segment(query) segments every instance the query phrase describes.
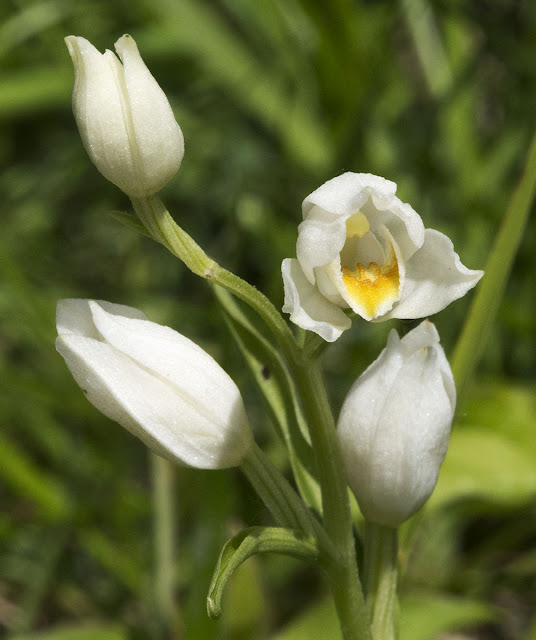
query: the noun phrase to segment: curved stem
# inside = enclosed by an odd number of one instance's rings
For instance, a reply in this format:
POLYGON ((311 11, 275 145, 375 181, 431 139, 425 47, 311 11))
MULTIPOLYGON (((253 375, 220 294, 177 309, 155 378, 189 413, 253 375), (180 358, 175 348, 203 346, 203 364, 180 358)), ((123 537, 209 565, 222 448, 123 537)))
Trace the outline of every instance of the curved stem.
POLYGON ((173 219, 163 203, 156 195, 143 198, 132 198, 131 202, 138 217, 152 237, 163 245, 183 262, 193 273, 225 288, 244 301, 261 316, 285 351, 296 357, 298 353, 298 347, 291 331, 281 315, 267 297, 249 283, 222 267, 207 255, 191 236, 184 231, 173 219))
POLYGON ((364 575, 367 598, 367 604, 370 614, 373 640, 396 640, 397 636, 396 614, 397 602, 398 548, 398 529, 373 523, 367 521, 365 531, 365 568, 364 575))
POLYGON ((241 467, 253 487, 281 526, 292 529, 301 535, 306 537, 315 536, 323 551, 328 557, 336 555, 332 545, 322 526, 278 469, 273 464, 255 442, 242 462, 241 467))
POLYGON ((323 515, 325 529, 337 551, 337 561, 324 567, 328 577, 345 640, 365 640, 371 637, 363 593, 358 573, 352 522, 344 467, 337 440, 335 425, 321 373, 318 360, 300 360, 292 360, 290 364, 302 402, 304 412, 309 428, 322 494, 323 515))
MULTIPOLYGON (((309 428, 322 492, 323 516, 329 545, 324 548, 334 548, 335 554, 326 554, 323 564, 331 587, 345 640, 369 640, 370 633, 362 589, 358 575, 351 516, 344 470, 336 436, 335 425, 315 353, 316 347, 309 352, 300 349, 287 323, 269 300, 253 286, 220 266, 208 256, 186 232, 177 225, 157 195, 145 198, 131 200, 138 217, 152 236, 183 261, 188 268, 196 274, 224 287, 244 301, 261 316, 276 338, 284 352, 295 380, 309 428)), ((288 484, 289 495, 281 484, 273 486, 273 480, 282 474, 274 474, 255 446, 241 466, 278 520, 288 526, 308 529, 310 524, 303 517, 308 510, 288 484)), ((321 534, 317 527, 315 534, 320 541, 321 534)))

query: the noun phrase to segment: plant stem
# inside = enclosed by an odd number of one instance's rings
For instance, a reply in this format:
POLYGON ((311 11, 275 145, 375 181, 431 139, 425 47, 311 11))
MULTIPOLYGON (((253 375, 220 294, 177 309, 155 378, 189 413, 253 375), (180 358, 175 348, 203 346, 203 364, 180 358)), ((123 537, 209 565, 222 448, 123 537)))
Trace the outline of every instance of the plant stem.
MULTIPOLYGON (((364 599, 358 575, 353 530, 344 469, 337 441, 334 422, 322 378, 318 361, 313 351, 308 358, 299 347, 285 320, 269 300, 253 286, 220 266, 205 254, 201 247, 176 223, 158 197, 131 199, 137 216, 155 240, 159 241, 184 262, 191 271, 225 288, 244 301, 261 316, 276 338, 284 352, 295 379, 310 432, 322 493, 323 514, 328 540, 323 549, 334 548, 336 554, 326 553, 323 563, 334 597, 345 640, 369 640, 370 634, 364 599)), ((289 485, 290 495, 282 483, 273 481, 282 474, 275 473, 255 446, 241 466, 276 518, 286 526, 307 530, 309 525, 303 513, 310 513, 289 485)), ((323 531, 314 531, 318 538, 323 531)))
POLYGON ((528 153, 522 177, 511 199, 487 262, 484 276, 475 296, 469 313, 466 318, 462 332, 457 342, 451 362, 458 393, 458 404, 472 375, 484 347, 501 301, 509 274, 527 223, 536 191, 536 133, 528 153))
POLYGON ((337 562, 329 562, 324 566, 331 588, 345 640, 364 640, 370 638, 370 633, 363 593, 358 575, 354 536, 344 467, 337 440, 335 425, 324 385, 318 360, 304 359, 290 362, 309 428, 322 494, 323 515, 325 529, 337 551, 337 562))
POLYGON ((245 302, 261 316, 286 352, 296 355, 298 351, 298 347, 291 331, 281 315, 267 297, 249 283, 222 267, 208 256, 192 237, 183 230, 173 219, 160 199, 156 196, 150 196, 145 198, 132 198, 131 202, 138 217, 153 238, 164 245, 168 250, 180 259, 195 274, 223 287, 245 302))
POLYGON ((164 637, 178 637, 179 621, 178 605, 175 601, 175 553, 176 535, 173 482, 174 478, 174 469, 172 463, 151 452, 154 513, 154 538, 155 560, 154 595, 159 624, 164 631, 164 637))
POLYGON ((278 469, 272 463, 255 442, 252 447, 242 462, 241 467, 253 487, 280 525, 286 528, 292 529, 304 537, 315 536, 327 555, 335 555, 330 541, 318 520, 315 517, 278 469))
POLYGON ((398 539, 398 532, 396 528, 389 527, 367 521, 365 527, 365 563, 364 578, 367 597, 367 605, 370 616, 373 640, 395 640, 397 636, 396 616, 397 610, 398 539))

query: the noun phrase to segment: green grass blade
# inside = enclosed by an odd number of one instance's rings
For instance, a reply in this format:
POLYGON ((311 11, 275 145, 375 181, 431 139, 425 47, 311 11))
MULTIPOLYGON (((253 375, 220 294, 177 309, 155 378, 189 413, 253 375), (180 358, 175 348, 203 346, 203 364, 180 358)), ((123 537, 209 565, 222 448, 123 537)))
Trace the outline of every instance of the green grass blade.
POLYGON ((474 371, 483 350, 505 289, 508 277, 527 223, 536 191, 536 134, 530 146, 522 177, 511 199, 486 265, 485 274, 474 299, 452 357, 452 368, 457 386, 459 398, 463 396, 466 386, 474 371))

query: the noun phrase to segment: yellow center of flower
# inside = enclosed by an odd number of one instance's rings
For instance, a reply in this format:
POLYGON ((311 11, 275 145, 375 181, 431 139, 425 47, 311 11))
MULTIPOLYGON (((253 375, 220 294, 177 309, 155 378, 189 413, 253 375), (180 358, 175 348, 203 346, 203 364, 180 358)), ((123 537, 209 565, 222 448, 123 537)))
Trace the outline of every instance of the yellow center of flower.
POLYGON ((346 220, 346 238, 356 237, 361 238, 369 231, 370 227, 369 223, 365 215, 360 211, 359 211, 346 220))
MULTIPOLYGON (((363 308, 371 318, 375 317, 380 306, 387 301, 396 301, 399 296, 400 277, 398 263, 395 252, 391 245, 388 258, 381 266, 374 262, 370 262, 367 267, 359 261, 353 271, 347 266, 342 266, 342 278, 348 294, 356 304, 363 308)), ((355 237, 362 238, 369 230, 369 223, 363 213, 359 212, 347 220, 347 238, 355 237)))

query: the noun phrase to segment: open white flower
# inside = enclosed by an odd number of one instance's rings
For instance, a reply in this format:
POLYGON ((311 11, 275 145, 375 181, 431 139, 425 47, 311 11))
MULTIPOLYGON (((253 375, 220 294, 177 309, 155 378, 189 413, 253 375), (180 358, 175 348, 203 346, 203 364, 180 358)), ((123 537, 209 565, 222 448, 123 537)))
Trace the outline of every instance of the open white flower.
POLYGON ((411 207, 396 197, 396 184, 378 176, 348 172, 325 183, 306 198, 302 206, 304 221, 298 226, 297 259, 284 259, 282 266, 285 294, 284 311, 290 314, 291 320, 302 328, 316 332, 327 341, 335 341, 352 323, 342 309, 350 309, 367 320, 381 321, 393 318, 410 319, 425 317, 438 312, 454 300, 462 296, 479 281, 484 272, 467 269, 461 262, 449 238, 436 230, 424 228, 421 218, 411 207))
POLYGON ((365 517, 370 521, 389 526, 397 526, 407 519, 425 503, 435 487, 440 467, 446 453, 456 400, 454 380, 434 325, 426 320, 401 339, 392 329, 386 347, 376 361, 359 377, 350 390, 343 405, 338 423, 338 436, 350 486, 365 517))
POLYGON ((123 426, 162 456, 198 468, 217 469, 238 465, 251 447, 253 440, 240 392, 226 372, 200 347, 174 330, 149 321, 143 313, 133 308, 101 301, 68 299, 58 301, 57 312, 58 337, 55 346, 65 360, 73 376, 91 403, 105 415, 123 426))
POLYGON ((91 160, 105 177, 131 197, 142 197, 156 193, 166 185, 179 168, 184 154, 184 144, 182 131, 176 121, 166 96, 143 62, 132 36, 124 35, 114 44, 121 61, 108 49, 103 55, 88 41, 82 37, 68 36, 65 40, 74 65, 75 79, 73 94, 73 111, 84 146, 91 160))

